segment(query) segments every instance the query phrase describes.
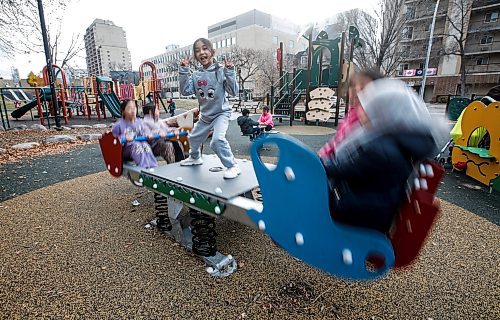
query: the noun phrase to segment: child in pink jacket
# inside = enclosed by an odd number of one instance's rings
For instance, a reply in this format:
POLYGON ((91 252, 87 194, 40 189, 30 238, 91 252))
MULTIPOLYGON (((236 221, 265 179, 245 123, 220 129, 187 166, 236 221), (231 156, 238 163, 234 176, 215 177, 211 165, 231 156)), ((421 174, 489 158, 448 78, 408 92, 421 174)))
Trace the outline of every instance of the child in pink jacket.
POLYGON ((337 145, 348 135, 359 126, 359 109, 361 106, 357 94, 358 92, 362 91, 367 84, 383 77, 380 73, 376 71, 369 70, 360 72, 352 77, 349 82, 349 93, 350 103, 347 117, 338 125, 336 133, 318 152, 318 154, 322 159, 335 153, 337 145))
POLYGON ((260 125, 261 126, 265 126, 265 131, 270 131, 272 128, 273 130, 274 125, 273 121, 272 116, 269 111, 269 107, 268 106, 264 106, 263 109, 263 111, 258 121, 260 125))

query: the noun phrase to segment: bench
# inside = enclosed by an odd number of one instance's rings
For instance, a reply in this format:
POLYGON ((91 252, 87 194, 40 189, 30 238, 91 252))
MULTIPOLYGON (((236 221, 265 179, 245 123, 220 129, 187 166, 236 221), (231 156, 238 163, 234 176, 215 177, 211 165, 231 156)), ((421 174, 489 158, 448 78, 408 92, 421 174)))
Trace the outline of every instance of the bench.
POLYGON ((242 108, 250 109, 248 110, 252 109, 254 114, 258 113, 257 112, 257 109, 259 109, 261 105, 261 102, 259 101, 252 101, 250 102, 244 102, 244 107, 242 108))
POLYGON ((237 100, 236 103, 233 103, 232 108, 235 109, 233 110, 237 112, 240 110, 238 110, 241 106, 242 101, 241 100, 237 100))

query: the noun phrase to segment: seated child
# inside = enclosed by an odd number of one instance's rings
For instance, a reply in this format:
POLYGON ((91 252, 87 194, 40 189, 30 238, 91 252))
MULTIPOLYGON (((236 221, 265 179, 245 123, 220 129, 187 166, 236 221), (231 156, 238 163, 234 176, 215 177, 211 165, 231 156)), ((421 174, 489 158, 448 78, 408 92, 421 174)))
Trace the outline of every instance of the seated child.
MULTIPOLYGON (((148 103, 143 106, 143 113, 144 115, 143 124, 150 134, 159 136, 164 137, 166 133, 177 132, 176 128, 169 127, 164 121, 159 121, 160 111, 154 103, 148 103)), ((180 161, 184 159, 183 149, 179 141, 160 139, 149 141, 154 155, 163 157, 168 164, 180 161)))
POLYGON ((335 220, 344 223, 378 230, 387 233, 404 197, 406 183, 413 170, 415 164, 431 156, 436 149, 437 130, 423 101, 401 81, 382 79, 373 82, 358 94, 361 104, 359 116, 360 126, 339 143, 335 154, 322 159, 324 163, 330 186, 330 208, 332 216, 335 220))
POLYGON ((125 138, 127 142, 125 144, 123 148, 123 156, 125 160, 132 159, 136 165, 146 168, 152 168, 157 166, 157 161, 149 144, 145 141, 133 141, 134 137, 147 135, 148 131, 144 128, 141 120, 136 117, 136 106, 134 100, 124 100, 121 104, 121 109, 122 117, 113 125, 112 132, 115 137, 120 138, 125 138))
POLYGON ((269 111, 269 107, 264 105, 262 113, 258 121, 261 126, 265 127, 265 131, 269 131, 273 129, 274 125, 273 121, 272 116, 269 111))
POLYGON ((237 118, 237 122, 240 127, 242 133, 245 134, 251 134, 253 139, 258 135, 261 133, 261 129, 259 126, 259 122, 252 120, 249 116, 250 113, 248 109, 243 109, 242 112, 242 116, 241 116, 237 118))
POLYGON ((169 113, 172 118, 175 114, 176 105, 172 98, 171 98, 167 100, 168 106, 167 108, 169 113))

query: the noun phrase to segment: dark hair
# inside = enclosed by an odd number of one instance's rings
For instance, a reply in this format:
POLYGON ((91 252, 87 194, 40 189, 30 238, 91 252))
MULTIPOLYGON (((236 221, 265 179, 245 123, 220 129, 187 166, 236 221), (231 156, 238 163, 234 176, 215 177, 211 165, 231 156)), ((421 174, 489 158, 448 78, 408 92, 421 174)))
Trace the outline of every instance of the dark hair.
POLYGON ((156 105, 154 103, 150 102, 151 103, 145 103, 147 104, 143 105, 142 112, 143 110, 143 115, 148 115, 151 110, 154 115, 156 109, 156 105))
POLYGON ((380 72, 374 69, 364 69, 354 74, 354 76, 350 77, 348 85, 349 87, 353 87, 357 78, 362 77, 370 79, 372 81, 378 80, 379 79, 384 78, 383 74, 380 72))
POLYGON ((380 71, 373 69, 366 69, 359 72, 358 75, 364 77, 371 79, 373 81, 383 78, 384 78, 384 76, 380 71))
POLYGON ((196 43, 198 42, 202 42, 203 45, 207 46, 212 53, 214 55, 215 55, 215 51, 213 47, 213 45, 211 41, 205 38, 198 38, 193 44, 193 56, 195 60, 197 60, 196 57, 195 53, 196 49, 196 43))
POLYGON ((269 113, 270 110, 268 106, 264 106, 263 109, 264 111, 268 111, 269 113))
POLYGON ((135 104, 135 101, 130 99, 126 99, 122 101, 120 105, 120 108, 121 112, 123 118, 124 116, 124 112, 127 105, 130 101, 134 102, 135 104))
POLYGON ((249 115, 250 111, 247 109, 243 109, 242 112, 243 117, 244 116, 249 115))

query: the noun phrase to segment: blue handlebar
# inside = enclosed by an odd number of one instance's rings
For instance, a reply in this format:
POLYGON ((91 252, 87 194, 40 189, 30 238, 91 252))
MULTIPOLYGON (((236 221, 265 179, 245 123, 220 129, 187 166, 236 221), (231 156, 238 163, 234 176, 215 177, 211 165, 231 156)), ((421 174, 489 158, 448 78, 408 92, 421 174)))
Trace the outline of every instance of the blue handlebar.
MULTIPOLYGON (((134 137, 133 141, 146 141, 151 140, 146 136, 138 136, 134 137)), ((172 133, 167 133, 164 138, 167 139, 168 139, 172 138, 176 136, 176 134, 172 133)), ((179 132, 179 136, 187 136, 189 132, 185 131, 181 131, 183 132, 179 132)), ((156 140, 161 138, 161 136, 159 135, 154 135, 152 139, 152 140, 156 140)), ((122 138, 120 139, 121 143, 125 143, 129 142, 124 138, 122 138)))

